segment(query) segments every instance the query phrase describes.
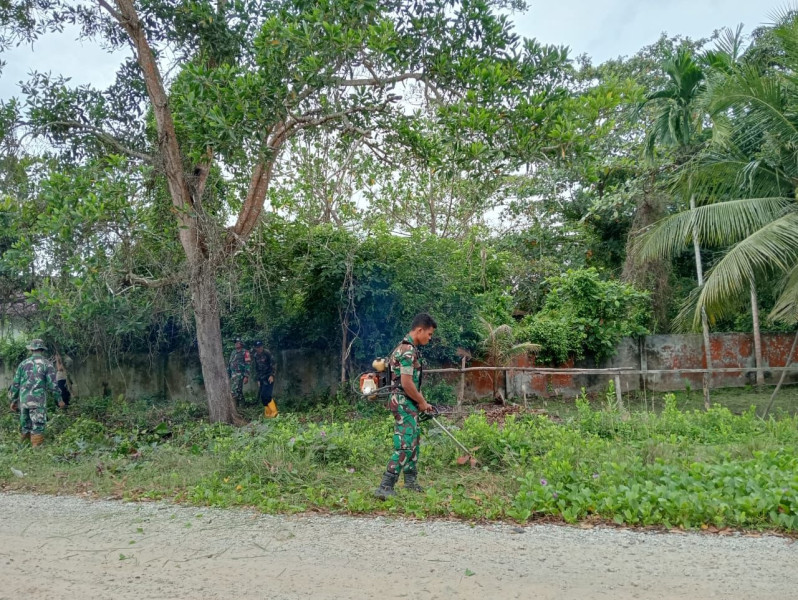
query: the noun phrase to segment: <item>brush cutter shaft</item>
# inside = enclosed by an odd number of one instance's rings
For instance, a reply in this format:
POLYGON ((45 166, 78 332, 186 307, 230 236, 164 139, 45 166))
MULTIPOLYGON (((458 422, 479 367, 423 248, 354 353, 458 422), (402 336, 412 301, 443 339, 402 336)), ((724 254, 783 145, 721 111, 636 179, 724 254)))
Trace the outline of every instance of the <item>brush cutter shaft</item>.
POLYGON ((436 423, 436 425, 460 447, 467 455, 471 455, 470 451, 459 441, 455 438, 453 434, 445 427, 441 424, 435 416, 431 416, 431 420, 436 423))

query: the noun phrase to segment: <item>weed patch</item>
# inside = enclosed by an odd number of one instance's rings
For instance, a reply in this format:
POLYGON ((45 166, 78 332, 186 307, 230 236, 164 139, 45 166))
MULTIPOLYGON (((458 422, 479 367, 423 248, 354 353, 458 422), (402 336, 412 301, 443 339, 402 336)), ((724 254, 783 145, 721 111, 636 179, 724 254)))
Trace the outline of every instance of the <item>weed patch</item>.
POLYGON ((80 400, 67 414, 56 412, 49 424, 46 446, 36 451, 18 441, 15 418, 10 413, 0 418, 0 484, 4 488, 53 493, 73 493, 138 500, 167 499, 207 506, 249 506, 265 512, 323 511, 354 514, 387 513, 421 518, 450 517, 472 520, 515 520, 560 519, 572 523, 584 519, 611 521, 629 525, 694 528, 725 527, 798 532, 798 419, 785 415, 764 422, 750 410, 737 414, 717 405, 707 411, 681 410, 673 394, 663 397, 660 412, 626 412, 611 404, 598 409, 580 398, 571 417, 558 424, 541 414, 508 414, 502 423, 490 423, 482 413, 475 413, 459 423, 449 423, 453 432, 480 460, 477 468, 457 466, 458 450, 432 422, 424 427, 419 476, 425 492, 406 493, 399 483, 397 496, 382 503, 372 496, 391 450, 392 418, 384 411, 337 402, 307 413, 283 414, 276 420, 257 420, 242 428, 208 424, 196 405, 173 405, 146 399, 127 404, 121 399, 80 400))

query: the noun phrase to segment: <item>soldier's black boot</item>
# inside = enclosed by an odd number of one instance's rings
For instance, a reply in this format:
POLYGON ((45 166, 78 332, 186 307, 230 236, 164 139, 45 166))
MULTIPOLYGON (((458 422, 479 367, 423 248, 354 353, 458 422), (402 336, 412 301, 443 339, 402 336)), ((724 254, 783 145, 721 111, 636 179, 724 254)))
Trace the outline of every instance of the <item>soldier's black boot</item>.
POLYGON ((417 482, 417 471, 404 471, 404 485, 405 489, 415 492, 423 492, 424 490, 417 482))
POLYGON ((392 473, 386 471, 379 486, 374 493, 375 497, 384 500, 395 495, 394 487, 400 475, 392 473))

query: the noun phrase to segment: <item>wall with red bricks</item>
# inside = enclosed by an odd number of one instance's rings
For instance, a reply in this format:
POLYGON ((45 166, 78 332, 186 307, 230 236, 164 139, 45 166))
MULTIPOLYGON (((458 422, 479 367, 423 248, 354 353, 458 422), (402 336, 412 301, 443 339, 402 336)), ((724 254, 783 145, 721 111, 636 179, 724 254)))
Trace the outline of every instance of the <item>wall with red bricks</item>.
MULTIPOLYGON (((560 365, 564 368, 629 368, 642 371, 659 370, 697 369, 706 367, 702 336, 698 334, 679 335, 650 335, 640 339, 626 338, 621 341, 613 358, 600 364, 588 360, 560 365)), ((571 398, 580 394, 583 388, 589 393, 599 393, 605 390, 612 375, 596 374, 578 375, 564 374, 536 374, 508 370, 506 376, 500 372, 470 372, 466 374, 465 397, 472 400, 492 397, 494 390, 493 378, 496 378, 496 388, 510 397, 559 397, 571 398)), ((727 333, 710 335, 712 367, 738 369, 732 372, 712 374, 712 388, 739 387, 755 383, 755 360, 752 334, 727 333)), ((700 390, 702 383, 702 373, 686 374, 676 372, 663 374, 650 373, 621 376, 622 392, 638 390, 659 391, 683 390, 687 387, 700 390)), ((781 372, 768 371, 768 367, 784 367, 794 338, 794 334, 763 334, 763 364, 766 384, 775 384, 781 372)), ((533 366, 533 360, 523 356, 512 363, 518 367, 533 366)), ((786 382, 798 383, 798 371, 787 375, 786 382)), ((454 374, 444 378, 457 387, 460 375, 454 374)), ((469 367, 484 365, 478 361, 470 361, 469 367)), ((792 359, 798 362, 798 348, 792 359)))

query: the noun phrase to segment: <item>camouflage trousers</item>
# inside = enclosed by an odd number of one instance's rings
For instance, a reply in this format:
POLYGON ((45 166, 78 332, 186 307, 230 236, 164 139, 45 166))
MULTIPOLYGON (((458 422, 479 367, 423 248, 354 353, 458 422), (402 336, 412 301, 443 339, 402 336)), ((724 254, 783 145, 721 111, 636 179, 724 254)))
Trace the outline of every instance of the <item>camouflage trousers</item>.
POLYGON ((387 466, 387 472, 397 475, 402 472, 416 472, 419 453, 420 437, 420 430, 418 420, 419 411, 415 404, 403 395, 393 394, 388 406, 395 418, 393 441, 394 452, 387 466))
POLYGON ((26 434, 30 433, 37 434, 44 434, 46 423, 46 405, 42 402, 41 404, 33 403, 24 404, 20 406, 20 429, 21 433, 26 434))
POLYGON ((245 376, 239 373, 234 373, 231 377, 231 389, 233 398, 237 405, 242 406, 244 401, 243 388, 243 380, 245 376))

